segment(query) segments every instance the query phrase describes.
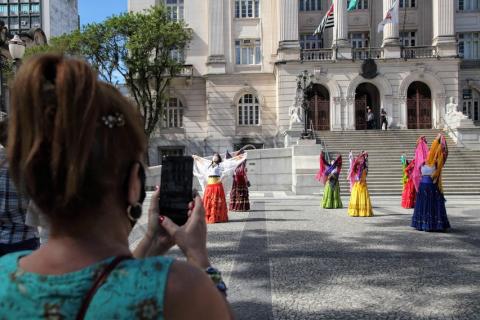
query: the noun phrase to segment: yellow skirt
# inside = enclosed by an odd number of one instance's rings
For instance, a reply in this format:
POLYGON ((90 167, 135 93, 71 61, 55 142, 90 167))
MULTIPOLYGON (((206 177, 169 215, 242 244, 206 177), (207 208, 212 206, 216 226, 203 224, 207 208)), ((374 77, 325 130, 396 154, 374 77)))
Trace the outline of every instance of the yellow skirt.
POLYGON ((373 216, 373 211, 368 190, 367 183, 356 182, 353 187, 351 194, 348 212, 349 215, 353 217, 368 217, 373 216))

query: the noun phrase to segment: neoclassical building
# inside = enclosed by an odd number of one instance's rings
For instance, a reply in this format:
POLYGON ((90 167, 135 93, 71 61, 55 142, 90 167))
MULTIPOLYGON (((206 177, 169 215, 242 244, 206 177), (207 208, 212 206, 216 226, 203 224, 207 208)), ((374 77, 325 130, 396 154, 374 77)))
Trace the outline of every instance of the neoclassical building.
MULTIPOLYGON (((327 29, 322 37, 312 35, 331 4, 332 0, 164 0, 173 19, 184 19, 193 32, 194 37, 185 55, 186 64, 184 73, 172 82, 169 102, 164 122, 158 136, 152 143, 151 159, 159 159, 162 154, 188 153, 209 154, 217 150, 223 152, 245 144, 253 144, 258 147, 283 147, 283 134, 289 127, 289 109, 295 99, 298 75, 305 71, 310 84, 308 92, 308 121, 315 129, 336 131, 365 129, 365 106, 371 106, 378 117, 382 106, 392 118, 391 127, 401 129, 442 128, 447 100, 453 96, 462 111, 475 121, 480 121, 480 3, 474 0, 400 0, 399 25, 387 24, 382 33, 377 32, 377 25, 395 0, 359 0, 355 10, 347 12, 347 0, 334 0, 335 28, 327 29)), ((129 0, 129 10, 136 11, 158 4, 160 0, 129 0)))

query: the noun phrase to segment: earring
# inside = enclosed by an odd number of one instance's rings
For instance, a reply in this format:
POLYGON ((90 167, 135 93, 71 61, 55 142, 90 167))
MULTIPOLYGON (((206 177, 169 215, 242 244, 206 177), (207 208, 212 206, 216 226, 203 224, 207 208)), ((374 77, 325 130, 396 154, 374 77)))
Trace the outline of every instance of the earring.
POLYGON ((133 222, 137 221, 141 217, 142 213, 142 205, 139 203, 137 203, 133 205, 129 205, 127 208, 127 215, 129 219, 133 222))

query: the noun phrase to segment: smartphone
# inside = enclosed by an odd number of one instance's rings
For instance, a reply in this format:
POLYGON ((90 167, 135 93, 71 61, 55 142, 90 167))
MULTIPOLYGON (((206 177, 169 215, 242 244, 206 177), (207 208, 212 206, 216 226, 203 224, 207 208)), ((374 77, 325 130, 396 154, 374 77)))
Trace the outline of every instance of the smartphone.
POLYGON ((166 156, 162 158, 160 193, 159 205, 160 213, 161 214, 168 217, 175 223, 180 226, 185 224, 188 218, 188 204, 193 200, 193 158, 190 156, 166 156))

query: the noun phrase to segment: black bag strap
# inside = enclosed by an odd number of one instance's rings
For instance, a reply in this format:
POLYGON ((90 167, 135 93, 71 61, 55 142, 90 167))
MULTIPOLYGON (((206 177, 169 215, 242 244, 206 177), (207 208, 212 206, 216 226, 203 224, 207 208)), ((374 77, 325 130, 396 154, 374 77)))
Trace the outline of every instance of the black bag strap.
POLYGON ((117 256, 107 265, 105 267, 95 280, 92 286, 87 293, 84 298, 76 318, 76 320, 83 320, 85 316, 91 302, 95 294, 98 290, 106 281, 108 277, 111 273, 121 262, 126 260, 133 259, 133 257, 128 255, 129 256, 117 256))

